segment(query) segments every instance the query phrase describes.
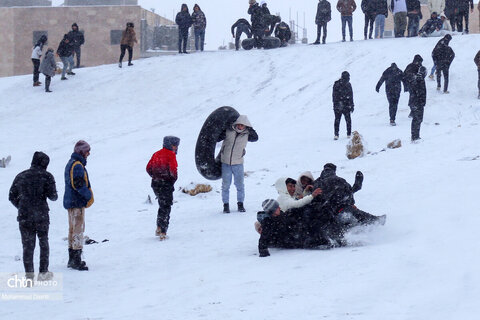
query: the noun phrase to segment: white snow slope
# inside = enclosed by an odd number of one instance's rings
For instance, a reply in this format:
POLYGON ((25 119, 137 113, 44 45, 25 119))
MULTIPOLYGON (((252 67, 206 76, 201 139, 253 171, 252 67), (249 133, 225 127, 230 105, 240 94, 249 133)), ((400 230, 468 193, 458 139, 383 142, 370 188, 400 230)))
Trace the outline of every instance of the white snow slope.
MULTIPOLYGON (((383 70, 395 61, 403 70, 417 52, 424 57, 424 65, 431 68, 431 51, 438 39, 391 39, 328 44, 324 46, 295 46, 271 51, 209 52, 134 61, 135 66, 120 69, 115 65, 81 69, 67 81, 53 80, 51 95, 31 86, 31 75, 0 79, 0 157, 12 154, 11 166, 0 170, 0 273, 23 271, 21 243, 15 209, 8 201, 8 190, 16 174, 28 168, 34 151, 41 150, 51 156, 49 171, 55 176, 60 199, 50 203, 50 270, 63 275, 63 301, 0 301, 0 319, 370 319, 478 319, 480 290, 478 231, 480 223, 477 203, 480 162, 464 159, 479 155, 480 102, 476 98, 477 70, 472 60, 480 45, 479 35, 455 36, 451 44, 457 55, 451 67, 450 95, 436 92, 436 83, 427 79, 428 100, 419 144, 411 144, 406 93, 401 97, 396 127, 390 127, 384 87, 379 94, 373 90, 383 70), (296 176, 308 169, 317 177, 326 161, 338 165, 337 173, 352 183, 357 169, 365 174, 363 189, 355 195, 358 207, 368 212, 388 215, 387 225, 350 237, 355 246, 325 251, 270 249, 271 257, 258 258, 258 236, 252 227, 264 199, 277 197, 273 184, 279 176, 296 176), (234 106, 241 114, 247 114, 261 139, 248 145, 245 163, 247 213, 221 214, 220 180, 211 182, 214 192, 192 197, 177 190, 193 182, 206 182, 195 169, 194 154, 196 139, 204 120, 214 109, 224 105, 234 106), (67 269, 67 214, 62 205, 64 186, 63 171, 76 141, 83 138, 93 146, 87 166, 97 202, 86 212, 86 235, 98 241, 109 238, 109 242, 85 246, 83 255, 91 271, 80 272, 67 269), (178 155, 179 170, 168 240, 160 243, 154 236, 157 205, 144 204, 148 194, 153 196, 145 167, 152 154, 161 148, 164 135, 176 135, 182 138, 178 155), (340 141, 333 141, 332 85, 344 70, 350 71, 356 108, 353 114, 353 128, 363 135, 371 152, 382 150, 388 142, 400 137, 403 147, 348 161, 344 153, 347 140, 342 119, 340 141)), ((235 209, 236 193, 232 185, 231 202, 235 209)), ((34 260, 38 269, 38 243, 34 260)))

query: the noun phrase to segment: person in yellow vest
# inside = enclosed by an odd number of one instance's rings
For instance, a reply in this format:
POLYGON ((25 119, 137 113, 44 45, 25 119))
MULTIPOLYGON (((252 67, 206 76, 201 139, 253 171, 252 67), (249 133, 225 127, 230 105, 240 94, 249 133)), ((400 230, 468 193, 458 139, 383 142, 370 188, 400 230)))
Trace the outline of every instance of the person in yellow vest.
POLYGON ((90 146, 85 140, 79 140, 76 144, 72 155, 65 169, 65 192, 63 201, 64 207, 68 211, 69 231, 68 237, 69 255, 68 267, 74 269, 82 271, 88 270, 86 263, 81 260, 84 239, 83 235, 85 228, 85 209, 89 207, 93 204, 94 200, 90 182, 86 168, 87 159, 90 154, 90 146))

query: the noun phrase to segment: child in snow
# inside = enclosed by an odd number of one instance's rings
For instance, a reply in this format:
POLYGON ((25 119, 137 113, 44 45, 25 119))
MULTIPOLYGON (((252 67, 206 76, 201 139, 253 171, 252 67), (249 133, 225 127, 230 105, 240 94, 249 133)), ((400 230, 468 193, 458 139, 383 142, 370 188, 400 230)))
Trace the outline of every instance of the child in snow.
POLYGON ((170 215, 173 198, 174 184, 177 179, 177 166, 176 156, 180 140, 178 137, 172 136, 166 136, 163 140, 163 148, 155 153, 147 164, 146 171, 152 178, 151 186, 158 200, 159 206, 157 218, 157 227, 155 235, 160 237, 160 241, 167 239, 167 232, 169 224, 170 215))

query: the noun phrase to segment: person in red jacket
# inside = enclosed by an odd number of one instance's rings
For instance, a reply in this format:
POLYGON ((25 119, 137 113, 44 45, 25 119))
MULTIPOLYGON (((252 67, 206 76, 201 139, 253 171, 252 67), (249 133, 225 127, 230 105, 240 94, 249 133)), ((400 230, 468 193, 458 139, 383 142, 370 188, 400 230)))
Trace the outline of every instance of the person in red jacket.
POLYGON ((173 198, 174 184, 177 179, 177 166, 176 155, 180 141, 179 137, 171 136, 165 136, 163 142, 163 147, 160 151, 155 152, 146 167, 147 172, 152 178, 151 186, 158 200, 159 206, 157 218, 157 227, 155 235, 160 237, 160 241, 167 239, 167 232, 169 224, 170 215, 173 198))

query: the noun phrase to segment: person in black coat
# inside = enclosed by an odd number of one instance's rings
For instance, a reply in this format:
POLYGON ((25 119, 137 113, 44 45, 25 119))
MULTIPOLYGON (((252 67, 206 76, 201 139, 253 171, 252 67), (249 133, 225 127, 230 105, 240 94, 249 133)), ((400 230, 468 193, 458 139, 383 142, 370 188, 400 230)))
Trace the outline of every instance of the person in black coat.
POLYGON ((332 101, 333 99, 333 108, 335 116, 334 127, 334 139, 338 141, 339 133, 339 129, 340 121, 343 114, 346 122, 347 130, 347 136, 350 137, 351 135, 351 114, 354 110, 353 92, 352 87, 350 83, 350 76, 348 71, 342 72, 341 78, 334 83, 333 88, 332 101))
POLYGON ((54 177, 46 170, 50 160, 48 156, 42 152, 35 152, 32 160, 30 169, 22 172, 15 177, 9 192, 9 200, 18 210, 18 214, 17 218, 21 235, 23 248, 23 261, 25 270, 28 278, 33 279, 34 267, 33 260, 36 238, 38 236, 40 248, 40 255, 39 280, 48 280, 52 275, 48 272, 49 260, 49 245, 48 241, 49 219, 49 208, 47 202, 47 198, 54 202, 58 197, 54 177))
POLYGON ((237 51, 239 50, 240 46, 240 39, 242 34, 245 33, 249 39, 250 38, 252 37, 252 31, 250 23, 245 19, 241 18, 234 23, 231 28, 232 37, 236 38, 235 39, 235 47, 237 51))
POLYGON ((85 41, 83 33, 78 30, 78 26, 77 23, 73 23, 71 29, 72 27, 72 31, 69 32, 68 35, 72 41, 74 55, 76 55, 76 68, 80 68, 81 50, 81 45, 83 45, 85 41))
POLYGON ((268 199, 262 202, 263 211, 257 213, 257 219, 260 223, 260 236, 258 244, 259 256, 264 257, 270 256, 268 249, 269 247, 286 248, 303 248, 303 239, 299 239, 299 234, 296 232, 298 220, 294 215, 290 215, 280 210, 279 204, 276 200, 268 199))
POLYGON ((367 32, 370 24, 370 28, 368 34, 368 39, 372 39, 372 35, 373 31, 374 23, 376 16, 376 5, 375 0, 362 0, 361 5, 362 12, 363 12, 365 16, 364 35, 364 39, 367 40, 367 32))
POLYGON ((419 26, 420 21, 423 17, 421 12, 420 1, 418 0, 407 0, 406 2, 407 10, 408 24, 407 29, 408 37, 414 37, 418 36, 419 26))
POLYGON ((453 33, 454 32, 456 31, 456 21, 458 9, 458 0, 445 0, 445 6, 444 13, 450 22, 453 33))
POLYGON ((327 31, 327 24, 331 19, 331 3, 326 0, 319 0, 319 2, 317 6, 317 11, 316 15, 315 22, 317 25, 317 38, 315 42, 312 44, 320 44, 321 29, 322 30, 323 29, 322 45, 326 43, 327 31))
POLYGON ((473 4, 473 0, 457 0, 457 8, 458 8, 456 16, 457 30, 458 32, 462 32, 466 34, 470 33, 469 32, 469 8, 471 13, 473 13, 474 6, 473 4), (465 29, 463 29, 463 20, 465 20, 465 29))
POLYGON ((275 37, 279 38, 281 41, 281 46, 287 46, 288 42, 291 38, 291 31, 289 27, 285 22, 281 22, 276 26, 274 34, 275 34, 275 37))
POLYGON ((65 74, 71 75, 75 75, 76 74, 72 71, 74 63, 73 57, 73 53, 74 49, 73 48, 72 39, 67 35, 69 34, 65 34, 57 50, 57 54, 60 58, 63 64, 62 75, 61 80, 68 80, 65 76, 65 74))
POLYGON ((420 139, 420 127, 423 120, 424 108, 426 104, 426 84, 425 86, 426 68, 422 64, 423 58, 419 55, 415 55, 413 62, 408 65, 404 72, 404 85, 405 91, 408 91, 410 95, 409 100, 409 106, 411 110, 409 117, 412 117, 411 132, 411 140, 414 142, 420 139))
POLYGON ((263 48, 263 37, 265 36, 265 32, 268 26, 266 25, 265 16, 261 7, 255 1, 251 1, 250 6, 247 13, 251 15, 252 29, 253 36, 255 40, 255 48, 263 48))
POLYGON ((399 69, 395 63, 392 63, 390 67, 385 70, 382 75, 376 86, 376 90, 378 93, 384 81, 385 82, 385 86, 387 98, 389 105, 390 124, 394 126, 396 125, 395 121, 401 90, 401 84, 404 80, 403 72, 399 69))
POLYGON ((375 32, 374 37, 377 38, 383 38, 385 24, 385 20, 388 16, 388 7, 387 0, 376 0, 374 1, 376 14, 375 21, 375 32))
POLYGON ((188 52, 186 51, 187 47, 188 37, 189 28, 190 28, 193 22, 187 5, 182 3, 181 12, 177 13, 175 21, 178 26, 179 30, 179 34, 178 47, 179 53, 183 53, 187 54, 188 52))
POLYGON ((432 51, 432 55, 433 61, 437 68, 436 75, 437 73, 437 90, 441 90, 441 75, 443 72, 444 80, 444 93, 449 93, 448 89, 449 77, 449 69, 452 62, 455 56, 453 49, 448 45, 452 37, 449 33, 440 40, 432 51))
POLYGON ((430 19, 428 19, 419 31, 419 35, 424 36, 422 37, 427 37, 435 31, 438 31, 442 29, 443 23, 441 19, 438 19, 437 13, 433 12, 430 19))

